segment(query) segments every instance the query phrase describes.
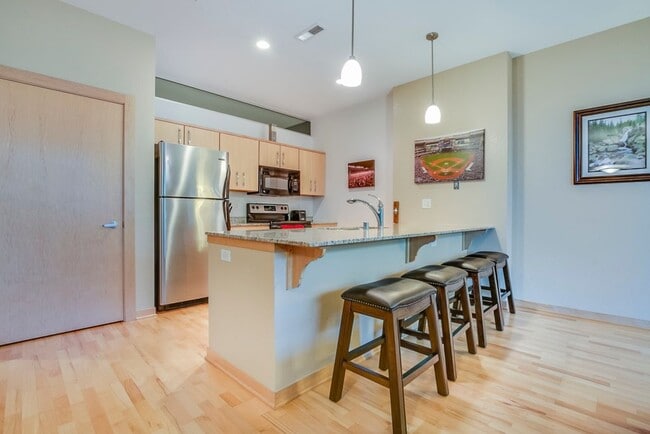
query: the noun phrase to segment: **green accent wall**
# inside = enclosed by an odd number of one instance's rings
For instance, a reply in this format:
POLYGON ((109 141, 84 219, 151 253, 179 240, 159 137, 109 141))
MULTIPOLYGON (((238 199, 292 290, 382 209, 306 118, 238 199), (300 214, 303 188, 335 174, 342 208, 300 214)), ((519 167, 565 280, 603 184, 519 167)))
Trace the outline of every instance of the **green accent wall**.
POLYGON ((311 122, 250 104, 216 94, 161 78, 157 77, 155 83, 155 95, 158 97, 215 111, 267 124, 273 124, 279 127, 309 135, 311 134, 311 122))

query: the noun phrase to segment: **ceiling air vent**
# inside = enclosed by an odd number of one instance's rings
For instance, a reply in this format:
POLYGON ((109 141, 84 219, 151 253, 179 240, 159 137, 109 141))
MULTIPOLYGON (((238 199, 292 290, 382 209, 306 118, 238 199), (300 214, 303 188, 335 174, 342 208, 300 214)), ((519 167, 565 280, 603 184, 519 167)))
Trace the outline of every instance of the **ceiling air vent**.
POLYGON ((296 36, 297 39, 301 41, 306 41, 317 34, 323 30, 325 29, 318 25, 315 25, 297 35, 296 36))

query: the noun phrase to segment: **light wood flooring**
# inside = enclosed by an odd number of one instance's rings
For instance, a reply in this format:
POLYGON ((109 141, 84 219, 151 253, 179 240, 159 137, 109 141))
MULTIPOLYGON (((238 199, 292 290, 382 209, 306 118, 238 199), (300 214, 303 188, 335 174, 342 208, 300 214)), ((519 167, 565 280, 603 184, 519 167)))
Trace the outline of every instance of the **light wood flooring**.
MULTIPOLYGON (((132 322, 114 324, 0 347, 0 433, 152 433, 156 432, 221 433, 285 432, 290 433, 390 433, 389 397, 386 389, 348 372, 341 401, 335 404, 328 400, 329 381, 274 411, 205 360, 207 337, 207 305, 199 305, 132 322)), ((476 355, 469 355, 461 341, 457 346, 459 380, 450 383, 450 395, 444 398, 436 394, 433 369, 423 374, 405 388, 406 408, 409 432, 582 432, 597 433, 650 432, 650 331, 520 307, 516 315, 506 314, 506 330, 500 333, 490 326, 488 346, 476 355)), ((376 365, 376 357, 367 361, 376 365)))

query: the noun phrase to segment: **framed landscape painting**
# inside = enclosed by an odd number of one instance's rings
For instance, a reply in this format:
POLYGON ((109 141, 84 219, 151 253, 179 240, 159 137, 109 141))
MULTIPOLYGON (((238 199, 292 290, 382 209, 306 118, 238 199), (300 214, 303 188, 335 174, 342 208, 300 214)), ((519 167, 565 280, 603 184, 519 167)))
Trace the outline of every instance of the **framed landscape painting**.
POLYGON ((574 111, 574 184, 643 181, 650 181, 650 167, 648 163, 648 124, 650 117, 650 98, 574 111))
POLYGON ((416 140, 414 154, 414 180, 416 184, 460 181, 483 180, 485 175, 484 155, 485 129, 441 137, 416 140))

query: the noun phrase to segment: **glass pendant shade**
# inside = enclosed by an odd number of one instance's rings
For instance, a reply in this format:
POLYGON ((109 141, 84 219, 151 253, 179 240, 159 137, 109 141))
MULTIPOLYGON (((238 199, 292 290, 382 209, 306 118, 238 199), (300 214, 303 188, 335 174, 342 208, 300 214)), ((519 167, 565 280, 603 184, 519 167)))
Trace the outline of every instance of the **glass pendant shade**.
POLYGON ((342 69, 340 78, 336 81, 337 83, 347 87, 356 87, 360 85, 362 81, 362 72, 361 67, 359 63, 352 55, 344 64, 342 69))
POLYGON ((426 109, 425 116, 425 123, 428 124, 435 124, 440 123, 441 119, 441 112, 438 106, 434 104, 432 104, 426 109))

